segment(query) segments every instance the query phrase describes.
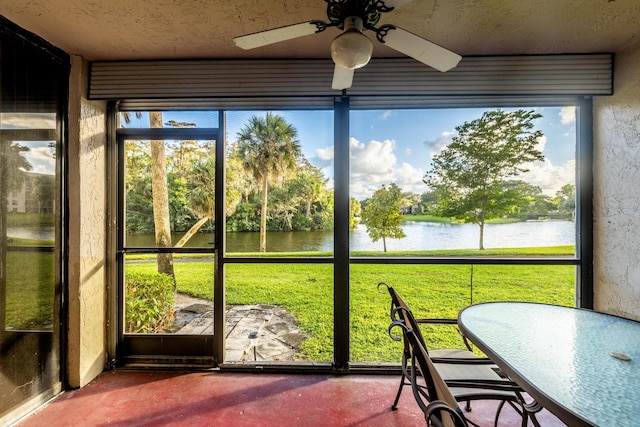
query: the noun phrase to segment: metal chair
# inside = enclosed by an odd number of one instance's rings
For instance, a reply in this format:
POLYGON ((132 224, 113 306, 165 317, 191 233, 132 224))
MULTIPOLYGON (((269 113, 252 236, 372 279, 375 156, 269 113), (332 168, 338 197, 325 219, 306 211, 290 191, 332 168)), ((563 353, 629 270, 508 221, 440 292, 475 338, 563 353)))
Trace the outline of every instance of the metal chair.
MULTIPOLYGON (((404 326, 404 330, 412 330, 411 334, 419 343, 430 363, 436 367, 438 374, 444 381, 453 395, 456 402, 466 402, 466 410, 471 411, 471 401, 478 400, 500 400, 496 413, 494 426, 497 425, 500 414, 505 404, 509 404, 522 418, 522 425, 526 426, 530 417, 535 425, 539 425, 533 413, 537 409, 535 405, 527 404, 522 395, 522 389, 514 382, 500 375, 497 367, 490 359, 479 357, 469 350, 428 350, 419 327, 420 323, 433 323, 432 319, 423 319, 417 320, 409 308, 396 291, 386 283, 382 282, 378 286, 386 286, 392 299, 391 314, 392 326, 400 324, 404 326)), ((398 391, 391 409, 396 409, 404 385, 411 385, 415 396, 418 392, 423 400, 430 401, 439 400, 431 398, 428 389, 419 385, 414 379, 416 375, 414 355, 416 351, 410 340, 403 333, 403 337, 395 337, 391 335, 393 339, 404 342, 402 366, 403 373, 398 391)))
POLYGON ((388 334, 393 337, 391 330, 395 327, 401 327, 404 339, 408 342, 412 353, 410 375, 410 383, 417 402, 424 413, 428 425, 440 427, 468 427, 468 421, 460 409, 454 396, 431 361, 426 351, 420 342, 414 330, 408 327, 400 319, 391 323, 388 334), (418 384, 418 373, 424 380, 424 386, 418 384))

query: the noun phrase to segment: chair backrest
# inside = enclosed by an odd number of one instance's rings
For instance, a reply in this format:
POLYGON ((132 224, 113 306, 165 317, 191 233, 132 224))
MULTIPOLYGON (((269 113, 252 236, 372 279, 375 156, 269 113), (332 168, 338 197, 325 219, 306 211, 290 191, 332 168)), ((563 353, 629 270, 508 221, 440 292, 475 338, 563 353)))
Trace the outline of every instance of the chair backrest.
POLYGON ((379 287, 382 285, 386 286, 392 300, 390 312, 391 321, 402 320, 407 326, 413 330, 415 335, 425 349, 427 348, 426 343, 419 327, 419 325, 408 306, 393 287, 382 281, 378 286, 379 287))
MULTIPOLYGON (((441 407, 432 409, 440 412, 439 417, 444 427, 454 427, 467 424, 454 396, 436 369, 420 339, 413 328, 409 326, 410 322, 405 323, 403 320, 397 320, 391 323, 390 329, 397 326, 402 328, 404 341, 408 343, 412 354, 412 376, 411 381, 415 396, 424 412, 427 417, 431 414, 417 392, 417 375, 416 368, 420 371, 425 383, 430 402, 440 401, 445 403, 452 411, 446 411, 441 407), (456 415, 450 413, 454 411, 456 415), (461 418, 462 422, 457 419, 461 418)), ((401 307, 395 309, 398 316, 413 318, 411 312, 401 307)))

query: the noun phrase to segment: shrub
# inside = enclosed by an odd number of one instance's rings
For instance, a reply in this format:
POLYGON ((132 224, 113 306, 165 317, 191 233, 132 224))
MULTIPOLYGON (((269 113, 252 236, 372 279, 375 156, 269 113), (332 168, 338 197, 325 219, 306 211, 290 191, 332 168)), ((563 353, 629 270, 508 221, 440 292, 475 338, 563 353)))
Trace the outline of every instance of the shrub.
POLYGON ((126 331, 132 333, 162 333, 164 329, 172 324, 174 312, 173 307, 175 299, 174 278, 168 275, 158 273, 126 272, 126 292, 125 299, 126 309, 125 313, 126 323, 126 331))
POLYGON ((292 219, 292 229, 297 231, 304 230, 310 230, 313 224, 311 218, 306 216, 303 212, 297 212, 292 219))

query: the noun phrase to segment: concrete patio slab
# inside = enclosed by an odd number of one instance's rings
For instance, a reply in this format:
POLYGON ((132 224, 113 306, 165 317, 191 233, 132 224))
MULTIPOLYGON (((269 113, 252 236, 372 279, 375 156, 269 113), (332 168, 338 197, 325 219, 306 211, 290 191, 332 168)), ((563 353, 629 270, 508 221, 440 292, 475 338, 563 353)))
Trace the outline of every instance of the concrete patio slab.
MULTIPOLYGON (((303 360, 299 350, 301 344, 308 337, 299 329, 295 317, 285 309, 276 305, 257 304, 251 305, 228 306, 226 313, 225 361, 282 361, 303 360)), ((181 334, 213 334, 213 302, 178 293, 176 297, 175 310, 175 317, 176 325, 180 328, 174 333, 181 334)))

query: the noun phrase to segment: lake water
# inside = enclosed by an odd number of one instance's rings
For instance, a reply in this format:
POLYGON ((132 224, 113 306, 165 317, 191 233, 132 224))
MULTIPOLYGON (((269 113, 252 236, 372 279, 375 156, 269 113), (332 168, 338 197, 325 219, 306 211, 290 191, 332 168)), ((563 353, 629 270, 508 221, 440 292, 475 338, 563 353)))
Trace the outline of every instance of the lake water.
MULTIPOLYGON (((486 249, 496 248, 575 245, 575 223, 570 221, 538 221, 507 224, 485 224, 484 245, 486 249)), ((387 250, 477 249, 479 241, 479 227, 474 224, 446 224, 408 221, 403 224, 403 229, 406 235, 404 239, 387 239, 387 250)), ((267 250, 271 252, 333 251, 333 231, 299 231, 297 232, 268 232, 267 237, 267 250)), ((227 233, 227 252, 257 252, 259 247, 259 233, 255 232, 227 233)), ((382 240, 373 243, 367 234, 365 226, 360 225, 349 236, 351 250, 383 250, 382 240)), ((35 228, 21 227, 8 229, 8 237, 36 238, 53 240, 53 230, 49 228, 35 228)), ((152 234, 127 235, 127 247, 154 246, 154 238, 152 234)), ((214 237, 209 233, 198 233, 187 243, 186 247, 210 247, 214 237)), ((173 242, 177 242, 183 234, 177 233, 172 236, 173 242)))
MULTIPOLYGON (((575 245, 575 223, 570 221, 541 221, 507 224, 485 224, 484 245, 486 249, 495 248, 575 245)), ((477 249, 479 242, 479 227, 474 224, 445 224, 422 222, 405 222, 403 227, 406 237, 402 239, 387 239, 387 247, 388 251, 401 250, 466 249, 477 249)), ((333 231, 298 231, 296 232, 268 232, 267 237, 267 252, 333 251, 333 231)), ((227 233, 227 252, 257 252, 259 247, 259 232, 227 233)), ((373 243, 367 234, 365 226, 360 225, 349 236, 350 248, 355 251, 364 250, 383 250, 382 240, 373 243)), ((153 235, 133 235, 127 237, 127 246, 141 246, 152 245, 153 235)), ((211 234, 199 233, 188 242, 188 247, 209 246, 213 239, 211 234)), ((173 241, 177 241, 182 235, 176 234, 173 241)))

